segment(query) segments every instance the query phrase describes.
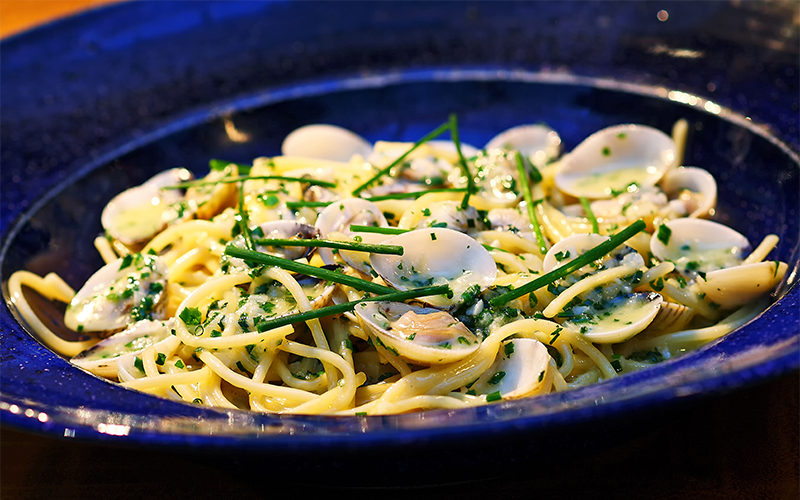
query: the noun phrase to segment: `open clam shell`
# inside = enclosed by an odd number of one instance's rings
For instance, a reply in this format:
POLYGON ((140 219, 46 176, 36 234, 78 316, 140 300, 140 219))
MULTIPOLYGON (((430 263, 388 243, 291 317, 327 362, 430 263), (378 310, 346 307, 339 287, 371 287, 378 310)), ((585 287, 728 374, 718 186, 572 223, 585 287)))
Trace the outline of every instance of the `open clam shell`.
MULTIPOLYGON (((255 230, 251 230, 254 239, 314 239, 318 237, 320 233, 318 229, 314 226, 294 221, 286 220, 276 220, 262 224, 255 230)), ((314 248, 309 247, 276 247, 260 245, 257 242, 257 250, 260 251, 292 260, 307 257, 314 248)))
POLYGON ((354 132, 338 126, 325 124, 311 124, 299 128, 290 133, 284 140, 281 147, 283 155, 313 158, 345 162, 350 160, 354 155, 359 155, 365 158, 371 154, 373 148, 369 142, 354 132))
POLYGON ((635 293, 614 299, 605 304, 603 311, 596 311, 592 316, 592 321, 576 323, 569 320, 565 322, 589 340, 596 343, 607 344, 624 342, 644 330, 651 324, 658 313, 664 301, 662 295, 651 293, 635 293))
POLYGON ((642 125, 627 124, 607 128, 592 134, 561 160, 559 169, 555 176, 555 183, 559 190, 575 197, 585 197, 591 199, 610 198, 616 193, 624 190, 634 182, 639 186, 654 186, 676 162, 676 145, 670 136, 654 128, 642 125))
MULTIPOLYGON (((566 278, 567 282, 574 281, 576 275, 582 276, 570 286, 580 286, 583 291, 578 295, 587 301, 575 306, 565 305, 563 313, 558 306, 549 312, 556 302, 552 303, 545 311, 547 317, 557 315, 567 318, 564 324, 581 333, 592 342, 603 343, 615 343, 627 340, 646 328, 654 319, 663 302, 663 297, 655 293, 633 293, 631 284, 620 278, 631 275, 644 267, 644 261, 640 254, 627 245, 622 245, 602 258, 602 267, 598 268, 596 263, 585 266, 566 278), (601 272, 611 272, 615 268, 619 268, 622 274, 611 280, 590 285, 585 285, 583 280, 592 279, 591 275, 601 272)), ((569 236, 555 244, 547 253, 543 261, 543 270, 548 272, 570 262, 587 251, 610 238, 592 233, 569 236)))
POLYGON ((679 167, 668 171, 661 181, 661 187, 670 199, 682 203, 689 218, 706 217, 713 215, 717 199, 717 186, 714 177, 706 170, 696 167, 679 167))
POLYGON ((654 232, 650 243, 651 251, 655 257, 662 261, 673 261, 679 272, 694 277, 698 272, 704 273, 740 265, 750 246, 747 238, 732 228, 710 220, 690 218, 682 218, 669 221, 654 232))
MULTIPOLYGON (((346 234, 352 234, 349 228, 351 224, 368 226, 373 225, 384 227, 388 225, 387 221, 380 208, 375 203, 359 198, 349 198, 330 203, 318 216, 315 225, 318 229, 322 238, 326 238, 331 232, 340 232, 346 234)), ((332 264, 336 262, 331 249, 321 248, 317 252, 326 264, 332 264)))
POLYGON ((608 240, 610 237, 592 233, 585 233, 570 236, 554 244, 545 255, 543 261, 543 271, 546 273, 551 271, 562 265, 565 265, 590 249, 608 240))
POLYGON ((163 321, 141 320, 131 325, 127 328, 103 340, 69 360, 74 364, 99 376, 112 379, 117 377, 117 362, 120 357, 129 355, 135 356, 151 345, 156 345, 157 352, 170 356, 180 343, 177 337, 170 335, 174 318, 163 321))
POLYGON ((470 388, 478 394, 490 394, 498 391, 503 400, 515 399, 529 396, 536 392, 540 387, 545 379, 544 374, 548 367, 550 356, 545 345, 535 339, 523 338, 505 340, 501 345, 494 363, 470 388))
POLYGON ((482 291, 494 282, 497 274, 497 267, 491 255, 479 242, 467 235, 447 228, 425 228, 395 236, 383 242, 388 245, 398 245, 404 248, 403 256, 374 254, 370 258, 371 266, 388 284, 400 291, 427 286, 449 285, 453 293, 452 297, 440 296, 427 297, 420 299, 431 305, 438 307, 449 307, 457 303, 463 293, 468 289, 476 286, 482 291))
POLYGON ((560 155, 562 141, 558 134, 548 126, 540 124, 526 124, 513 127, 500 133, 488 141, 485 147, 486 150, 496 149, 517 150, 524 156, 530 160, 532 164, 540 168, 560 155))
POLYGON ((704 279, 697 279, 697 285, 704 294, 706 299, 718 304, 724 308, 734 308, 750 303, 767 294, 772 292, 783 279, 788 268, 786 263, 774 261, 770 261, 744 265, 713 271, 706 274, 704 279))
POLYGON ((70 302, 65 312, 64 320, 65 326, 75 331, 98 332, 119 330, 133 321, 155 314, 165 294, 168 270, 166 264, 158 257, 154 255, 131 254, 104 266, 91 276, 70 302))
MULTIPOLYGON (((339 255, 345 263, 364 274, 371 275, 373 271, 370 262, 371 253, 351 250, 339 250, 339 255)), ((356 236, 360 238, 360 242, 371 244, 382 244, 388 239, 392 237, 392 235, 381 234, 377 233, 360 233, 356 236)))
POLYGON ((379 340, 379 345, 394 354, 413 363, 424 365, 445 364, 460 360, 476 351, 480 345, 480 340, 462 323, 446 312, 436 309, 395 302, 367 302, 358 304, 354 311, 363 326, 379 340))
POLYGON ((177 218, 178 213, 171 209, 172 205, 181 201, 184 197, 176 190, 162 190, 162 188, 180 183, 192 179, 192 173, 182 168, 175 168, 161 172, 141 185, 128 189, 117 195, 106 205, 101 215, 101 222, 105 231, 114 238, 126 245, 137 244, 148 240, 160 231, 173 219, 177 218))

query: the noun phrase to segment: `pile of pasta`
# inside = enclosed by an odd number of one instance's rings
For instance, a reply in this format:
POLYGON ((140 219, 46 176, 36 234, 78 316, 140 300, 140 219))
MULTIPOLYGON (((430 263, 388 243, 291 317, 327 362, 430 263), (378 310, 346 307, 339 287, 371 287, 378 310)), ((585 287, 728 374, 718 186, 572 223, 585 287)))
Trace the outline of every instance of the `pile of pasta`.
POLYGON ((687 125, 679 121, 670 135, 643 125, 621 125, 599 131, 562 156, 559 134, 544 125, 524 125, 504 131, 481 149, 460 143, 456 118, 450 120, 415 143, 369 142, 350 131, 324 124, 300 128, 285 139, 281 156, 256 158, 250 165, 212 159, 209 174, 197 180, 187 169, 173 168, 112 198, 101 217, 105 231, 94 243, 106 264, 76 292, 55 274, 40 277, 26 271, 15 272, 9 280, 12 301, 35 336, 78 366, 129 388, 189 403, 278 413, 372 415, 468 407, 564 391, 610 379, 675 357, 731 332, 763 312, 786 271, 786 263, 767 260, 779 239, 771 234, 753 249, 740 233, 713 221, 717 185, 708 171, 680 166, 687 125), (48 329, 26 301, 23 287, 67 305, 63 323, 84 337, 68 342, 48 329))

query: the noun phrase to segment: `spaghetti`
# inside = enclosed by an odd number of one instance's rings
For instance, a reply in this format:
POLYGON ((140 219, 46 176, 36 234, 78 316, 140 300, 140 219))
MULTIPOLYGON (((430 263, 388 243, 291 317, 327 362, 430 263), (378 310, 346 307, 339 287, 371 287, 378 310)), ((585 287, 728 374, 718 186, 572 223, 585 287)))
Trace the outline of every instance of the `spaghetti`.
POLYGON ((210 173, 199 180, 183 169, 171 169, 114 197, 101 215, 106 234, 94 242, 105 264, 77 293, 53 273, 43 278, 21 270, 9 278, 10 299, 35 336, 76 365, 129 388, 190 403, 263 412, 350 415, 389 414, 438 408, 453 409, 569 390, 662 362, 725 335, 760 314, 786 271, 786 263, 765 260, 779 240, 771 234, 751 252, 745 237, 708 219, 714 214, 716 184, 705 170, 679 166, 687 127, 679 121, 671 137, 646 126, 627 125, 601 130, 560 158, 557 133, 542 126, 514 127, 478 150, 459 141, 456 118, 452 118, 414 144, 385 142, 370 144, 351 132, 328 126, 309 126, 294 132, 283 156, 256 159, 249 165, 212 160, 210 173), (55 301, 68 302, 63 324, 86 338, 70 343, 49 330, 26 301, 23 286, 55 301), (314 144, 314 157, 302 156, 304 144, 314 144), (449 130, 452 141, 435 140, 449 130), (341 143, 353 145, 343 158, 341 143))

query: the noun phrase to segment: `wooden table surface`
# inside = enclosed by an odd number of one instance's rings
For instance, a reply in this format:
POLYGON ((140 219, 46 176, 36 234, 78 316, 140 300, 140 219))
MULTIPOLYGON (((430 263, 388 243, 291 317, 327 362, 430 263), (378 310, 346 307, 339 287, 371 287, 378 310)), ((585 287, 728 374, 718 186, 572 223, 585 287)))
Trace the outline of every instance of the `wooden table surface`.
MULTIPOLYGON (((739 498, 800 499, 800 374, 794 372, 777 379, 702 402, 690 415, 682 415, 639 436, 619 436, 619 445, 579 454, 569 463, 549 464, 547 473, 414 488, 335 488, 317 485, 283 484, 266 471, 262 477, 245 476, 212 461, 202 462, 188 457, 162 453, 152 449, 136 450, 105 447, 0 428, 0 497, 4 499, 79 498, 83 500, 106 497, 117 498, 241 498, 316 495, 332 491, 350 497, 407 498, 411 497, 464 498, 628 498, 735 499, 739 498)), ((0 0, 0 36, 8 36, 51 20, 114 0, 0 0)))
POLYGON ((116 0, 0 0, 0 37, 13 35, 38 25, 88 9, 111 3, 116 0))

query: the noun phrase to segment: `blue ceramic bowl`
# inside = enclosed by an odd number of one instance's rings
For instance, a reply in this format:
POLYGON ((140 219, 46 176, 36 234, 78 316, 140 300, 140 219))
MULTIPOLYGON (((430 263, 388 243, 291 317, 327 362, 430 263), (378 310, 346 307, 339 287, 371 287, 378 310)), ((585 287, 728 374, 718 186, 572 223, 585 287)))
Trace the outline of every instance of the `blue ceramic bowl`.
MULTIPOLYGON (((499 130, 522 123, 546 122, 561 134, 567 151, 597 129, 622 122, 644 123, 667 131, 678 118, 686 118, 691 126, 685 164, 705 167, 718 178, 720 194, 717 218, 744 233, 754 242, 773 232, 782 238, 771 258, 791 263, 777 302, 752 323, 698 351, 645 370, 579 390, 472 409, 377 417, 278 416, 201 408, 125 390, 74 367, 33 339, 5 306, 0 313, 0 417, 4 426, 101 442, 259 455, 262 464, 296 466, 309 453, 341 457, 379 451, 392 455, 395 469, 440 474, 472 463, 509 465, 566 443, 580 447, 599 442, 610 429, 632 430, 657 421, 700 397, 732 391, 798 368, 798 197, 800 178, 798 154, 798 42, 787 4, 546 2, 436 3, 148 2, 111 6, 19 35, 2 42, 2 251, 0 263, 3 284, 13 270, 56 271, 76 288, 102 264, 91 243, 100 230, 99 212, 114 194, 146 179, 157 171, 180 165, 202 173, 210 157, 246 162, 257 156, 278 154, 282 137, 300 125, 324 122, 350 128, 369 139, 414 140, 457 112, 463 141, 481 146, 499 130), (447 461, 421 450, 450 449, 447 461), (502 446, 504 461, 492 460, 502 446)), ((56 305, 40 302, 40 311, 55 318, 61 313, 56 305)))

